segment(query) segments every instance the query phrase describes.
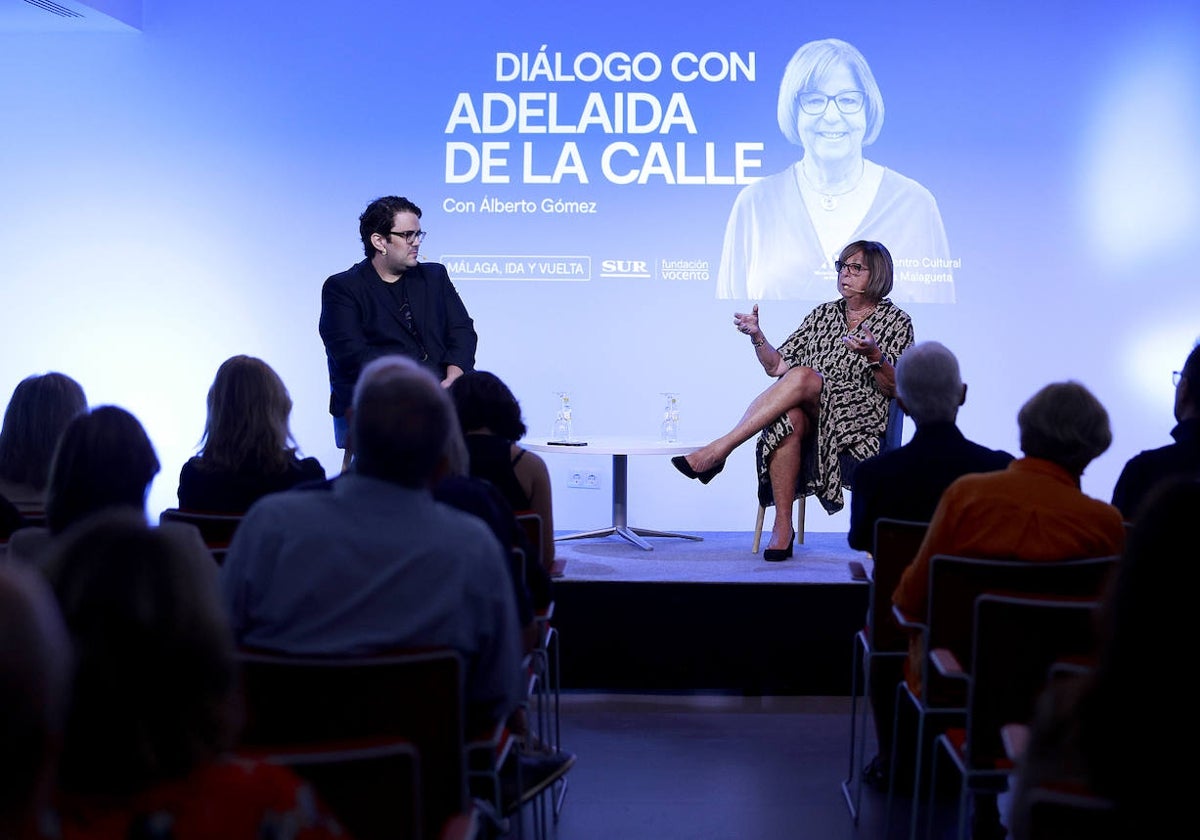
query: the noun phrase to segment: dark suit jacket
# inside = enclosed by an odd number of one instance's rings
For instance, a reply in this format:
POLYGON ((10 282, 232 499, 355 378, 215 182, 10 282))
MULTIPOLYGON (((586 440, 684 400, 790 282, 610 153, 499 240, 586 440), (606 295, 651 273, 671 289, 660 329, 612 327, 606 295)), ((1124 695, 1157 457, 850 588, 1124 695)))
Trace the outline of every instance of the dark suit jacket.
POLYGON ((874 523, 881 517, 924 522, 930 521, 944 491, 956 479, 968 473, 990 472, 1006 468, 1014 457, 1005 451, 991 450, 967 440, 952 422, 918 425, 910 444, 865 460, 857 467, 851 498, 851 521, 848 537, 849 546, 859 550, 873 551, 874 523))
POLYGON ((1200 477, 1200 419, 1190 419, 1178 423, 1171 433, 1176 443, 1156 449, 1144 451, 1128 461, 1119 477, 1114 490, 1112 504, 1120 509, 1126 521, 1133 521, 1139 508, 1153 489, 1166 479, 1178 477, 1200 477))
POLYGON ((472 321, 442 264, 426 262, 406 271, 397 284, 404 284, 414 321, 421 340, 420 345, 404 326, 395 296, 367 259, 345 271, 329 277, 323 285, 319 331, 325 346, 331 386, 330 414, 341 417, 350 403, 354 386, 363 366, 376 358, 393 354, 404 355, 422 363, 440 379, 444 378, 447 365, 455 365, 466 371, 473 370, 477 340, 472 321), (427 354, 426 360, 421 358, 421 343, 427 354))

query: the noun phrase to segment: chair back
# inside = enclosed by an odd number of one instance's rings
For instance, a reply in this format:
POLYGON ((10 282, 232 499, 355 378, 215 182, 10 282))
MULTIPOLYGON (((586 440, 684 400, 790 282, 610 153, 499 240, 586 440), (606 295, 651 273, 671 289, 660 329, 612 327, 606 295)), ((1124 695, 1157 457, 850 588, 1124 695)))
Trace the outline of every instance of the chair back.
POLYGON ((181 522, 193 525, 199 529, 201 537, 212 553, 218 563, 222 562, 238 526, 244 517, 240 514, 227 514, 190 511, 177 508, 170 508, 162 511, 159 518, 160 524, 168 522, 181 522))
POLYGON ((908 649, 908 634, 896 624, 892 611, 891 597, 897 586, 904 571, 915 558, 930 523, 884 518, 880 518, 875 524, 873 564, 868 603, 867 631, 872 650, 879 652, 902 652, 908 649))
POLYGON ((1115 805, 1111 800, 1083 791, 1063 790, 1048 786, 1031 789, 1029 793, 1027 840, 1069 840, 1076 838, 1091 840, 1116 840, 1127 836, 1114 818, 1116 811, 1115 805))
POLYGON ((463 706, 463 670, 460 654, 447 648, 387 656, 326 658, 284 656, 243 651, 239 655, 247 719, 241 745, 251 751, 268 754, 306 744, 386 737, 410 740, 420 754, 424 836, 433 839, 448 820, 466 809, 467 800, 463 706))
POLYGON ((903 430, 903 423, 905 414, 898 401, 894 398, 889 401, 887 426, 881 439, 881 452, 885 452, 899 448, 902 444, 903 430))
POLYGON ((936 554, 931 560, 927 621, 927 650, 945 648, 950 650, 969 674, 972 670, 972 646, 975 599, 986 593, 1069 597, 1100 598, 1120 558, 1115 556, 1057 561, 1025 561, 970 558, 936 554))
POLYGON ((966 756, 968 767, 986 769, 1006 766, 1009 762, 1001 737, 1001 729, 1008 723, 1029 723, 1033 718, 1037 699, 1045 687, 1055 662, 1092 657, 1096 650, 1096 600, 1079 598, 1072 599, 984 594, 976 599, 971 677, 967 703, 966 756))
POLYGON ((375 739, 360 746, 347 744, 306 746, 298 750, 268 755, 265 760, 288 767, 308 782, 346 831, 357 840, 422 840, 420 757, 414 745, 406 739, 375 739))
POLYGON ((542 520, 540 515, 531 511, 519 511, 514 514, 518 524, 527 540, 531 550, 539 563, 545 566, 545 553, 542 543, 542 520))

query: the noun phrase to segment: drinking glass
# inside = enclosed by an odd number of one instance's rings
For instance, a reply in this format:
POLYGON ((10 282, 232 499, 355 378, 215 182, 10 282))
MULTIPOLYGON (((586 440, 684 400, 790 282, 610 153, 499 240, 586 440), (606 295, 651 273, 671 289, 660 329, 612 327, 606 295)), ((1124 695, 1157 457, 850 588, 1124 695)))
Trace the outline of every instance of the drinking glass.
POLYGON ((660 439, 664 442, 673 443, 678 440, 679 423, 678 394, 663 391, 662 395, 666 398, 663 418, 660 427, 660 439))
POLYGON ((570 396, 568 392, 556 392, 560 402, 558 410, 556 414, 550 439, 559 442, 571 442, 573 438, 572 411, 570 403, 570 396))

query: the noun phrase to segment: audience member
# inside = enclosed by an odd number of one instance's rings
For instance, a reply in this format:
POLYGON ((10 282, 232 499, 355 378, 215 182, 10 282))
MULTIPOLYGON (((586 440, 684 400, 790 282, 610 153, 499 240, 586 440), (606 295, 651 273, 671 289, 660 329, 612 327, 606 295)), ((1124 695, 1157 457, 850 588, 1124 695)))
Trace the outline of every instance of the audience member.
POLYGON ((1177 424, 1170 433, 1176 442, 1157 449, 1144 451, 1128 461, 1119 477, 1114 490, 1112 502, 1122 513, 1127 521, 1135 521, 1139 507, 1154 487, 1165 478, 1181 476, 1200 477, 1200 343, 1192 349, 1186 359, 1182 370, 1175 373, 1174 414, 1177 424))
POLYGON ((42 513, 45 509, 45 494, 52 458, 60 436, 70 421, 87 410, 86 396, 80 384, 64 374, 52 372, 28 377, 18 384, 7 407, 0 433, 0 494, 23 512, 42 513))
POLYGON ((539 611, 546 608, 551 600, 549 575, 532 552, 532 548, 509 503, 495 486, 487 481, 468 474, 468 453, 463 437, 456 427, 452 427, 447 436, 447 449, 443 467, 432 488, 434 499, 477 517, 485 523, 502 546, 521 551, 509 551, 509 563, 519 623, 523 629, 524 647, 527 654, 536 643, 535 609, 539 611))
POLYGON ((234 537, 220 575, 224 597, 230 609, 236 640, 243 645, 293 654, 367 654, 407 647, 448 646, 458 649, 467 661, 466 696, 471 732, 478 734, 507 718, 521 700, 520 634, 507 562, 502 546, 479 519, 435 501, 429 491, 443 464, 455 413, 449 398, 432 375, 407 358, 390 355, 367 364, 355 389, 349 417, 356 457, 352 471, 339 477, 327 492, 293 492, 266 496, 250 509, 234 537))
POLYGON ((1008 452, 989 449, 966 439, 955 423, 959 409, 966 401, 967 385, 961 381, 958 361, 950 350, 932 340, 910 347, 896 364, 897 401, 917 427, 909 444, 864 461, 857 469, 851 500, 851 521, 847 540, 853 549, 872 551, 875 521, 882 518, 929 522, 945 489, 961 475, 1002 470, 1014 459, 1008 452))
MULTIPOLYGON (((1046 385, 1021 407, 1018 417, 1021 448, 1025 457, 1013 461, 1004 471, 966 475, 952 483, 937 506, 927 534, 913 563, 905 571, 892 600, 908 616, 925 617, 930 558, 938 554, 1029 561, 1048 561, 1117 555, 1124 545, 1125 529, 1119 510, 1082 493, 1079 480, 1088 464, 1111 445, 1111 433, 1107 412, 1090 391, 1076 381, 1046 385)), ((907 678, 916 691, 922 653, 915 644, 910 651, 907 678)))
MULTIPOLYGON (((852 548, 873 551, 875 523, 880 517, 928 523, 944 491, 955 480, 965 474, 1002 470, 1014 459, 1010 453, 985 448, 966 439, 956 425, 957 411, 966 401, 967 385, 962 382, 957 359, 952 352, 939 342, 929 341, 910 346, 896 364, 896 399, 917 428, 909 444, 863 461, 857 469, 851 499, 851 518, 848 540, 852 548)), ((863 771, 865 780, 877 787, 885 785, 889 777, 889 757, 893 752, 892 733, 896 683, 902 678, 902 663, 893 657, 876 657, 871 668, 871 700, 879 752, 863 771)))
POLYGON ((9 544, 9 557, 28 562, 35 562, 43 558, 55 537, 90 514, 109 507, 120 507, 144 514, 145 503, 151 482, 159 470, 159 461, 142 425, 132 414, 117 406, 102 406, 72 419, 63 432, 53 458, 46 494, 46 527, 24 528, 14 533, 9 544))
POLYGON ((239 717, 233 640, 216 590, 216 567, 200 542, 176 539, 177 532, 149 527, 139 513, 118 509, 101 512, 72 528, 48 562, 47 570, 76 650, 76 673, 60 773, 60 813, 63 840, 115 840, 132 837, 208 838, 213 837, 339 837, 341 829, 315 805, 312 792, 285 768, 230 757, 239 717))
POLYGON ((0 836, 9 840, 29 840, 53 836, 50 808, 68 706, 71 653, 67 633, 52 594, 41 574, 9 564, 0 566, 0 750, 0 836))
MULTIPOLYGON (((904 572, 892 601, 907 616, 925 618, 931 557, 940 554, 1022 561, 1051 561, 1117 555, 1124 547, 1125 529, 1119 510, 1082 493, 1079 479, 1088 465, 1112 443, 1108 414, 1099 401, 1079 382, 1063 382, 1044 386, 1018 412, 1020 445, 1025 457, 1013 461, 1004 471, 966 475, 953 482, 942 496, 916 558, 904 572)), ((1002 836, 995 796, 975 796, 974 838, 1002 836)), ((919 693, 923 652, 920 634, 913 634, 905 668, 908 685, 919 693)))
POLYGON ((541 517, 542 566, 549 570, 553 564, 555 552, 551 486, 547 466, 540 456, 521 447, 516 443, 527 434, 519 403, 506 384, 491 372, 469 371, 454 381, 450 388, 469 454, 470 474, 489 481, 501 491, 514 511, 531 511, 541 517))
POLYGON ((325 471, 316 458, 300 458, 289 428, 292 400, 283 382, 272 368, 260 359, 239 354, 226 360, 219 368, 207 396, 207 419, 199 453, 185 463, 181 471, 178 491, 179 507, 194 511, 242 514, 259 498, 267 494, 288 489, 300 483, 325 479, 325 471))
POLYGON ((1030 792, 1039 785, 1087 792, 1109 799, 1115 807, 1107 837, 1170 837, 1179 833, 1177 807, 1195 788, 1190 773, 1176 771, 1170 757, 1184 760, 1198 749, 1196 733, 1189 725, 1170 726, 1170 735, 1146 730, 1147 714, 1155 700, 1147 694, 1165 686, 1164 679, 1183 677, 1188 666, 1180 658, 1178 640, 1190 637, 1190 613, 1196 588, 1196 564, 1162 562, 1194 542, 1193 523, 1200 506, 1200 481, 1178 478, 1165 480, 1147 498, 1101 612, 1101 642, 1095 670, 1079 680, 1054 680, 1042 697, 1017 774, 1010 825, 1015 840, 1030 838, 1030 792))

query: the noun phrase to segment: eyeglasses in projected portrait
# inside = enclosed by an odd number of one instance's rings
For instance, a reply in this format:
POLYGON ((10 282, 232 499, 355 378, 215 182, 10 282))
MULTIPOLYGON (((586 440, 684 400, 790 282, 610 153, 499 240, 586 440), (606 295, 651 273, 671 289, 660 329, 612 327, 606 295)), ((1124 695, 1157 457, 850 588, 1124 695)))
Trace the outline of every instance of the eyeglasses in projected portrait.
POLYGON ((787 169, 746 186, 736 198, 726 226, 717 289, 718 298, 826 300, 837 290, 834 262, 845 244, 859 239, 886 242, 896 265, 893 298, 899 302, 954 302, 953 270, 959 265, 951 257, 942 220, 934 196, 918 182, 865 158, 862 149, 877 140, 884 120, 884 101, 869 65, 857 48, 842 40, 826 39, 808 42, 799 48, 785 68, 778 97, 778 124, 785 137, 804 151, 801 158, 787 169))

